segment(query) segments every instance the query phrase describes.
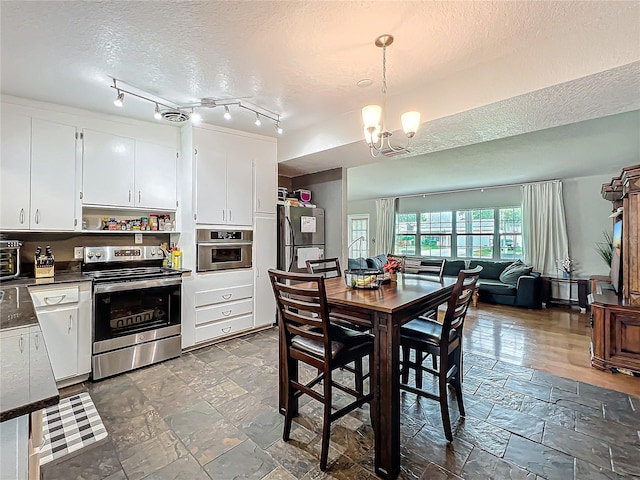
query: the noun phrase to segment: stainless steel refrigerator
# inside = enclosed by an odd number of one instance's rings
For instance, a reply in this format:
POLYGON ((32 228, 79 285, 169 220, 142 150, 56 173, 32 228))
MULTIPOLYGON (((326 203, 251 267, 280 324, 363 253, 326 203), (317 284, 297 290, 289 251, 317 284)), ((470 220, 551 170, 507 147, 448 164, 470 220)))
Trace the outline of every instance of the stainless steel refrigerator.
POLYGON ((278 205, 278 269, 294 272, 306 272, 306 260, 320 259, 324 257, 325 244, 324 229, 324 209, 318 208, 298 207, 278 205))

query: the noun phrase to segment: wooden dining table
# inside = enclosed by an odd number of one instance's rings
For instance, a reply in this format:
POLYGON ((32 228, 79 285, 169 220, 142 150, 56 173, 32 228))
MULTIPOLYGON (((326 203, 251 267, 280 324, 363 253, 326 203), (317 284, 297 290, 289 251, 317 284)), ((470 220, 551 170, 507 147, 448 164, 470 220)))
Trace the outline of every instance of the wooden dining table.
MULTIPOLYGON (((343 277, 325 279, 327 298, 332 314, 342 313, 354 318, 355 323, 370 326, 374 338, 374 357, 371 363, 371 385, 374 395, 372 406, 372 423, 375 427, 375 474, 386 479, 395 479, 400 471, 400 390, 399 386, 400 374, 400 330, 401 326, 419 315, 448 301, 453 291, 455 279, 406 274, 399 274, 396 282, 385 284, 376 289, 348 288, 343 277)), ((280 411, 284 412, 286 394, 284 388, 286 384, 281 368, 279 399, 280 411)), ((281 363, 284 354, 281 336, 280 347, 281 363)), ((298 405, 292 406, 296 415, 298 405)), ((296 377, 298 372, 289 372, 296 377)))

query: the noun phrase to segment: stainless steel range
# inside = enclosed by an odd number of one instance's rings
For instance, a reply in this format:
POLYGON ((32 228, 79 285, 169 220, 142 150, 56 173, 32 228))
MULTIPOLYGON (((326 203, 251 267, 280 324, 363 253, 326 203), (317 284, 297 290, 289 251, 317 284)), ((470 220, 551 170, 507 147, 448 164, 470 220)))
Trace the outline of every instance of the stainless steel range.
POLYGON ((163 252, 157 247, 134 246, 130 247, 85 247, 83 272, 93 278, 93 329, 92 378, 96 380, 181 355, 181 271, 162 267, 163 252))

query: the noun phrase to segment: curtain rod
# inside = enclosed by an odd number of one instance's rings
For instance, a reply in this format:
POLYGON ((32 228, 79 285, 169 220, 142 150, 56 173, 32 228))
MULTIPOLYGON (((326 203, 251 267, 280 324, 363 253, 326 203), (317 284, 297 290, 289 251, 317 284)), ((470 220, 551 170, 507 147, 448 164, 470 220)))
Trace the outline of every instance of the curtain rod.
POLYGON ((492 189, 504 188, 528 185, 547 183, 556 183, 562 181, 558 179, 553 180, 546 180, 533 182, 519 183, 507 184, 483 187, 476 187, 463 189, 449 190, 435 192, 431 192, 418 194, 414 194, 400 195, 392 197, 380 197, 383 198, 399 198, 424 197, 434 195, 453 193, 459 193, 473 191, 482 191, 492 189))

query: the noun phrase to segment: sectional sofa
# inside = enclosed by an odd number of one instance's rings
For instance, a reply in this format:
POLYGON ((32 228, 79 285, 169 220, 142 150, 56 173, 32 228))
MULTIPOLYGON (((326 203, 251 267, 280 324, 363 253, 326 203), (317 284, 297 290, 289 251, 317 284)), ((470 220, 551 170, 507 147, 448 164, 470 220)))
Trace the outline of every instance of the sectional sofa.
MULTIPOLYGON (((467 268, 474 268, 479 265, 483 267, 478 284, 481 301, 492 303, 532 309, 541 309, 541 282, 540 273, 529 271, 530 268, 515 269, 526 274, 503 275, 508 267, 514 266, 509 270, 513 271, 515 266, 513 261, 465 260, 446 260, 444 268, 443 277, 457 277, 460 270, 467 268), (503 279, 507 279, 508 283, 501 280, 501 274, 503 279)), ((381 255, 369 258, 349 259, 348 268, 381 268, 387 260, 387 255, 381 255)), ((419 257, 411 257, 414 262, 417 258, 422 265, 428 265, 436 260, 419 257)), ((412 273, 408 268, 406 273, 412 273)), ((525 266, 520 262, 519 266, 525 266)))

